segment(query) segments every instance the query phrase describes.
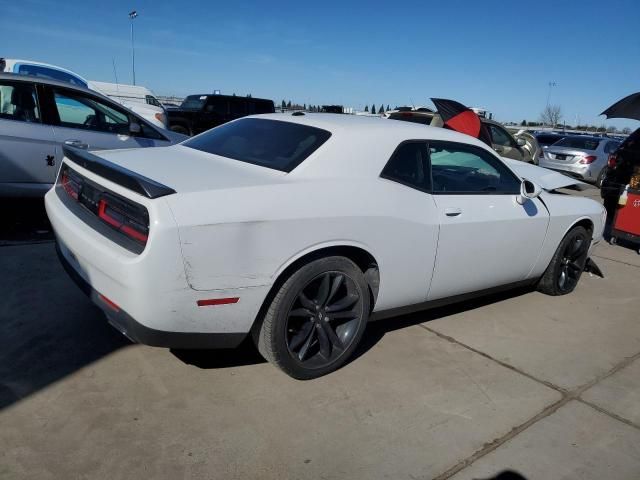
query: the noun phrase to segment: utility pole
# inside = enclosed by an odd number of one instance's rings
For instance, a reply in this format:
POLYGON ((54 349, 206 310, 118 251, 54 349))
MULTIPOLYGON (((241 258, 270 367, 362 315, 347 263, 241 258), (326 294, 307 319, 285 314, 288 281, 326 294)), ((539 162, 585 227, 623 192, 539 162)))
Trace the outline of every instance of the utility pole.
POLYGON ((547 99, 546 106, 549 107, 550 101, 551 89, 557 85, 555 81, 549 81, 548 84, 549 87, 547 99))
POLYGON ((129 12, 129 17, 131 21, 131 40, 132 62, 132 69, 133 85, 136 85, 135 66, 135 60, 134 37, 134 32, 133 21, 138 15, 137 11, 133 10, 134 11, 129 12))

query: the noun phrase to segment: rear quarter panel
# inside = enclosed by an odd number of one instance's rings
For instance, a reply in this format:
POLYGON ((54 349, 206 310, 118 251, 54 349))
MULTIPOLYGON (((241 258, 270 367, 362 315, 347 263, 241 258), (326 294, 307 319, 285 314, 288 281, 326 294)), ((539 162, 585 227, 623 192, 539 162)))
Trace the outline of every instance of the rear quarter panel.
POLYGON ((376 178, 369 180, 348 180, 325 179, 309 181, 284 182, 280 184, 193 193, 166 197, 178 224, 186 277, 191 288, 198 290, 238 288, 272 285, 283 270, 302 255, 327 246, 346 245, 357 246, 369 252, 377 261, 380 272, 380 286, 376 310, 425 301, 433 270, 438 232, 435 204, 429 195, 390 181, 376 178))

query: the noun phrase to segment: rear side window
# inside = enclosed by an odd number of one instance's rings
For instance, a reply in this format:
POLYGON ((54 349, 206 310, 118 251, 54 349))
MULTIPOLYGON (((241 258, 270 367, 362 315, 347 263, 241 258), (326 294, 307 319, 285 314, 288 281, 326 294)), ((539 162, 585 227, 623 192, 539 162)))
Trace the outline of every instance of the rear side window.
POLYGON ((503 129, 492 124, 488 124, 491 134, 493 143, 499 145, 505 146, 509 147, 514 145, 510 135, 503 129))
POLYGON ((596 150, 601 141, 600 139, 587 138, 581 137, 566 137, 553 145, 559 147, 573 148, 583 150, 596 150))
POLYGON ((428 154, 426 142, 413 141, 404 143, 398 147, 381 173, 381 177, 398 182, 409 187, 424 191, 429 191, 431 187, 431 183, 428 160, 428 154))
POLYGON ((30 122, 40 122, 40 113, 38 107, 35 87, 31 84, 21 83, 0 83, 0 118, 19 121, 30 122))
POLYGON ((245 118, 240 120, 222 125, 186 141, 182 145, 209 153, 286 172, 290 172, 330 138, 331 133, 322 129, 284 121, 269 120, 254 118, 245 118))

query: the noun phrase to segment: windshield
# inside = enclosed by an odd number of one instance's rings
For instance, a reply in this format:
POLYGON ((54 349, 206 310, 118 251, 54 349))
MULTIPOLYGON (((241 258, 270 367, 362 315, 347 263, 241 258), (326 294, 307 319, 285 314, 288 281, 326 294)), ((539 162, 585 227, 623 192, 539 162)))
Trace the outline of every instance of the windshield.
POLYGON ((181 108, 186 109, 198 109, 196 110, 202 109, 207 99, 207 95, 192 95, 186 97, 181 104, 181 108))
POLYGON ((553 144, 554 146, 578 149, 583 150, 596 150, 602 139, 597 139, 586 137, 567 137, 553 144))
POLYGON ((317 128, 284 121, 268 120, 252 118, 245 118, 215 128, 184 142, 182 145, 209 153, 286 172, 290 172, 324 143, 331 136, 330 132, 317 128))

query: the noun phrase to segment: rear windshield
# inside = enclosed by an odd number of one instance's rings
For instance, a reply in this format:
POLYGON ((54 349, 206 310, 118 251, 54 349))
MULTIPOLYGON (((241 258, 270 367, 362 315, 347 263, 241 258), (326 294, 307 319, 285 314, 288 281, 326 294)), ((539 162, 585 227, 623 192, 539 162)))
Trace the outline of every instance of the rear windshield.
POLYGON ((587 138, 583 137, 566 137, 552 145, 555 145, 553 146, 572 148, 584 150, 596 150, 601 141, 600 139, 587 138))
POLYGON ((254 118, 245 118, 215 128, 182 143, 182 145, 209 153, 286 172, 290 172, 325 142, 332 135, 328 131, 313 127, 284 121, 269 120, 254 118))
POLYGON ((560 140, 565 137, 563 137, 556 135, 536 135, 536 138, 539 144, 545 146, 551 145, 560 140))

